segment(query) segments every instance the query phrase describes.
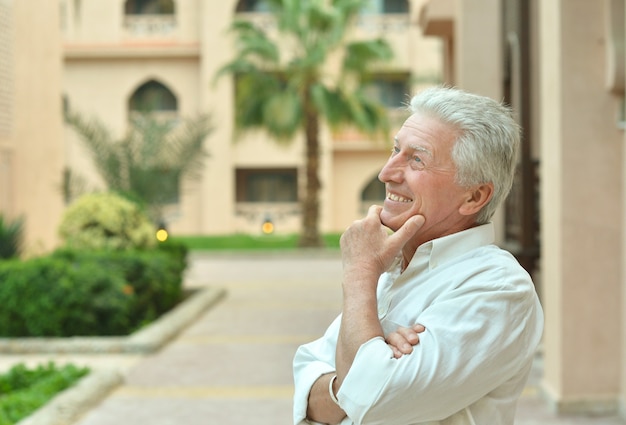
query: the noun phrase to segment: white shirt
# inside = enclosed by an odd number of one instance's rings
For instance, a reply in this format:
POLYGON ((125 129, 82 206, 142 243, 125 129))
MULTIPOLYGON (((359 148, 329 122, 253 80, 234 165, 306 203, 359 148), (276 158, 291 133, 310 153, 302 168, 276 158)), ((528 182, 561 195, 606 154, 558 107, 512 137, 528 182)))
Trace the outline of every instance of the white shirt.
MULTIPOLYGON (((341 425, 360 424, 410 425, 414 424, 469 425, 513 425, 517 401, 526 383, 543 329, 543 313, 531 278, 511 254, 493 245, 494 235, 492 224, 486 224, 425 243, 419 247, 405 271, 401 273, 399 259, 379 280, 377 289, 379 316, 385 335, 401 326, 408 327, 418 323, 426 327, 412 353, 397 359, 381 337, 367 341, 360 347, 350 369, 337 394, 340 406, 348 415, 341 425)), ((320 339, 300 347, 294 357, 294 424, 305 424, 308 395, 313 384, 321 375, 335 371, 335 353, 341 318, 337 317, 320 339)))

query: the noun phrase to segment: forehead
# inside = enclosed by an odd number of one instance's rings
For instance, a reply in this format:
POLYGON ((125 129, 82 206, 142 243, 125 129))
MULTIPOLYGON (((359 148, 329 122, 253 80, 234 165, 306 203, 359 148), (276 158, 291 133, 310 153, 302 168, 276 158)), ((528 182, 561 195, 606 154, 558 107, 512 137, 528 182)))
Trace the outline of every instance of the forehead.
POLYGON ((446 152, 450 153, 456 137, 456 132, 438 119, 434 117, 420 113, 415 113, 407 119, 395 137, 395 141, 401 148, 405 148, 428 152, 432 155, 439 153, 446 152))

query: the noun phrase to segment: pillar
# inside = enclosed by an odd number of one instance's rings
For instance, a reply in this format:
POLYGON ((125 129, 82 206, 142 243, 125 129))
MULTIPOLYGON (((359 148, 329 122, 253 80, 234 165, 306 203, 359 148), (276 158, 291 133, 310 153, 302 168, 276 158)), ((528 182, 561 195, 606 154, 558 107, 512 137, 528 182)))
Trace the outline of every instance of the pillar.
POLYGON ((606 89, 605 17, 603 3, 580 0, 556 0, 548 2, 539 2, 540 30, 540 104, 542 116, 541 131, 541 182, 542 298, 546 315, 546 325, 544 337, 544 374, 542 390, 555 411, 564 413, 611 412, 616 410, 619 398, 622 336, 621 295, 622 200, 624 188, 622 171, 623 135, 617 124, 618 99, 606 89))

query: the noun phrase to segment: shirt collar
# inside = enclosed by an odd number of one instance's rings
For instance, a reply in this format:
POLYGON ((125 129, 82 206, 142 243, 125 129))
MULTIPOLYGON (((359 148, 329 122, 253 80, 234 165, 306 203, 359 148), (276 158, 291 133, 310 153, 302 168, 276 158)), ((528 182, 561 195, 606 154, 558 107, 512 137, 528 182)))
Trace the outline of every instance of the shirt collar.
POLYGON ((418 255, 423 258, 423 256, 428 256, 429 268, 432 269, 448 261, 466 253, 476 248, 488 245, 493 244, 495 239, 495 234, 493 222, 482 225, 451 234, 422 244, 417 250, 409 265, 411 268, 411 264, 418 255))

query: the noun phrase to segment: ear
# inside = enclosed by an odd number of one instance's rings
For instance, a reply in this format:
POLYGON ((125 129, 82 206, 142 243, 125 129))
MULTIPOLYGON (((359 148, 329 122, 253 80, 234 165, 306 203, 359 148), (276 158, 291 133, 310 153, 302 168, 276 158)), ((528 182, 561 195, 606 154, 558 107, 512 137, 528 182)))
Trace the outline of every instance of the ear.
POLYGON ((493 195, 494 188, 492 183, 485 183, 478 186, 473 187, 466 192, 466 197, 464 202, 459 209, 459 213, 467 216, 476 214, 490 201, 493 195))

